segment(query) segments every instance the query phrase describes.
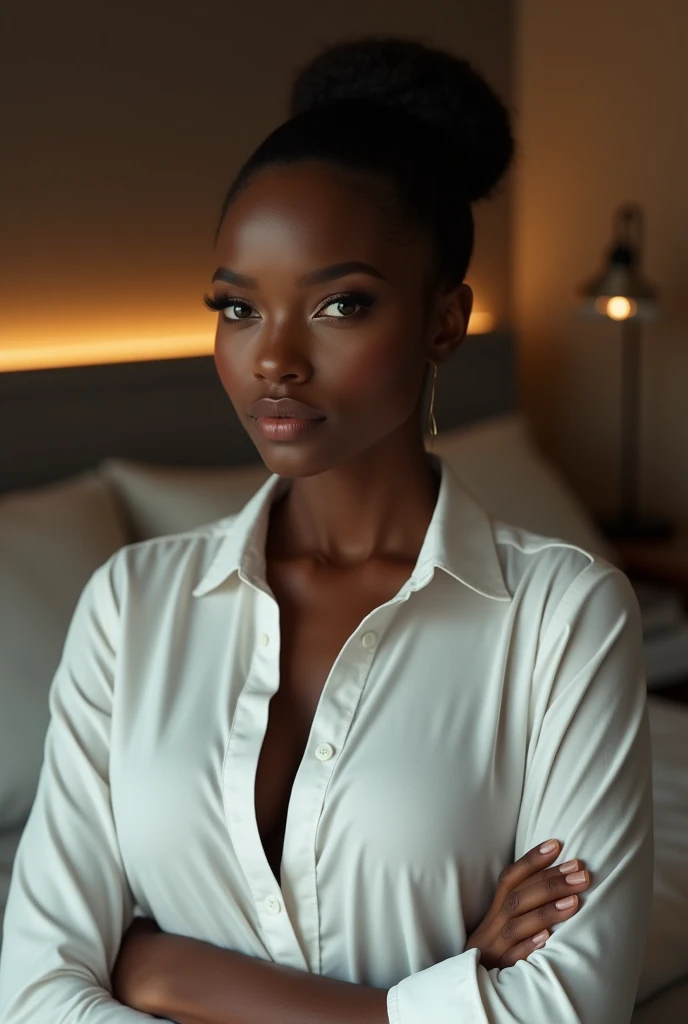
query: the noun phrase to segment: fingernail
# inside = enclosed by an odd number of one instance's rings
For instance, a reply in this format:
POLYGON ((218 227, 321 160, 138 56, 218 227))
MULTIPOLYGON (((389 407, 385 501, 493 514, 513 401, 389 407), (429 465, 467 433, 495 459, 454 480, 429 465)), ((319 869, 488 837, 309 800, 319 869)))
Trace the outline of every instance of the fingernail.
POLYGON ((544 855, 554 851, 557 848, 558 844, 556 840, 550 840, 543 844, 539 849, 539 853, 544 855))
POLYGON ((559 910, 564 910, 572 908, 576 902, 576 896, 571 896, 555 902, 555 907, 559 910))
POLYGON ((581 884, 587 881, 587 871, 578 871, 571 874, 567 875, 565 879, 568 884, 575 885, 581 884))
POLYGON ((572 872, 576 870, 578 866, 578 862, 576 858, 576 860, 572 860, 560 865, 559 866, 559 870, 563 873, 568 873, 572 872))
POLYGON ((544 945, 545 941, 549 936, 549 931, 545 930, 532 937, 533 944, 540 944, 544 945))
POLYGON ((544 948, 545 944, 545 941, 534 946, 534 950, 544 948))

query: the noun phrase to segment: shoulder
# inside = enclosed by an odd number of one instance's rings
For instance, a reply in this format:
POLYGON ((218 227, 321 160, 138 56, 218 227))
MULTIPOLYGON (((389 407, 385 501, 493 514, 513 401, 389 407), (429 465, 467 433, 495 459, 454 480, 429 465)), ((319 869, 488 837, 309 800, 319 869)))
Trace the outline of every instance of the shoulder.
POLYGON ((531 614, 539 609, 544 626, 555 616, 559 619, 569 619, 585 606, 593 602, 598 611, 613 614, 621 610, 636 614, 637 600, 631 584, 624 572, 601 555, 559 538, 541 535, 510 524, 495 522, 493 526, 495 543, 507 586, 519 605, 524 605, 531 614))
POLYGON ((568 695, 557 706, 574 716, 577 701, 590 700, 600 718, 638 716, 641 712, 646 693, 642 641, 642 623, 637 597, 627 574, 601 556, 561 539, 542 536, 502 523, 495 524, 495 540, 512 599, 510 627, 529 665, 531 724, 564 694, 568 695))
POLYGON ((88 584, 96 596, 108 592, 118 605, 142 592, 179 597, 186 593, 190 594, 206 573, 226 538, 231 535, 238 513, 183 532, 157 537, 124 545, 96 570, 88 584))

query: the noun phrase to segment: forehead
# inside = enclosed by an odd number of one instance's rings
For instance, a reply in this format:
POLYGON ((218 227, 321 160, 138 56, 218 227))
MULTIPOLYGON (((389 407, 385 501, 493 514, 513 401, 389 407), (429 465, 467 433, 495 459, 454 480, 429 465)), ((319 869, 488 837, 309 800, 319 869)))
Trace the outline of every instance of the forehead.
POLYGON ((216 252, 223 263, 236 269, 268 264, 307 269, 347 259, 362 259, 395 276, 404 276, 424 265, 429 255, 428 243, 420 232, 410 231, 393 199, 392 191, 373 178, 313 161, 263 169, 235 198, 224 219, 217 239, 216 252))

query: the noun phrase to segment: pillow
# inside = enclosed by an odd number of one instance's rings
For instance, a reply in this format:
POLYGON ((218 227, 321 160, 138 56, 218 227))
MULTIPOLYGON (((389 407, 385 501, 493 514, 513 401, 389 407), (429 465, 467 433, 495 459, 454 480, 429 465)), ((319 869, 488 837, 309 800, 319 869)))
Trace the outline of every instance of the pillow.
POLYGON ((25 823, 33 801, 42 760, 45 734, 49 719, 48 694, 60 657, 71 617, 82 590, 92 573, 128 540, 109 488, 95 473, 88 472, 63 482, 0 496, 0 832, 4 833, 25 823))
MULTIPOLYGON (((495 519, 524 528, 536 533, 566 540, 616 563, 618 556, 597 529, 584 507, 556 470, 538 451, 531 438, 523 414, 516 413, 489 419, 477 424, 441 432, 435 440, 434 451, 446 459, 469 489, 495 519)), ((104 461, 98 469, 118 495, 131 532, 136 540, 188 530, 238 512, 270 475, 264 464, 220 468, 167 467, 129 460, 112 458, 104 461)))
POLYGON ((470 426, 440 432, 436 437, 433 450, 450 464, 462 481, 495 520, 514 525, 538 534, 568 541, 617 565, 618 555, 596 527, 587 511, 555 468, 543 456, 532 439, 524 416, 519 412, 489 419, 470 426))
POLYGON ((652 747, 655 854, 653 903, 650 930, 636 1001, 640 1002, 681 978, 688 978, 688 743, 688 709, 676 703, 657 697, 648 697, 648 709, 652 747))
POLYGON ((238 512, 268 478, 270 473, 263 463, 230 468, 166 467, 128 460, 111 458, 100 464, 99 471, 120 499, 122 510, 135 540, 143 540, 162 535, 183 532, 238 512))

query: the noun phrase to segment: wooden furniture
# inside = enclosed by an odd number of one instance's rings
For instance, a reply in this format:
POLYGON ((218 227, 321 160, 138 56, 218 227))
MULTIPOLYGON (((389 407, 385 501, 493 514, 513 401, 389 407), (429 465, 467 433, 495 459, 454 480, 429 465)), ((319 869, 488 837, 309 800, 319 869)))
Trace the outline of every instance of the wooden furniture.
MULTIPOLYGON (((629 577, 670 584, 679 588, 683 592, 685 608, 688 612, 688 528, 678 529, 676 535, 666 540, 619 541, 614 543, 624 561, 624 568, 629 577)), ((652 689, 651 694, 688 705, 688 671, 685 679, 665 686, 652 689)))
POLYGON ((678 529, 676 535, 666 540, 620 541, 614 543, 628 566, 628 572, 639 577, 673 584, 682 589, 688 599, 688 528, 678 529))

